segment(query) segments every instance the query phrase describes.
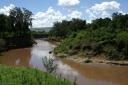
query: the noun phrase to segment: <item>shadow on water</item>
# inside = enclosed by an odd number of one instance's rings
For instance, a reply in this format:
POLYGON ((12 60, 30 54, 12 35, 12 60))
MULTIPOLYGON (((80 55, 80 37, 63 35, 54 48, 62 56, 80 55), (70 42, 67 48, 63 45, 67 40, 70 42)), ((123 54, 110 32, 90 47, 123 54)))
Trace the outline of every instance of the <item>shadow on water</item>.
MULTIPOLYGON (((58 64, 57 75, 61 75, 62 77, 67 79, 70 80, 74 81, 75 78, 77 78, 77 81, 78 85, 128 85, 128 67, 122 67, 106 65, 102 65, 98 64, 98 65, 89 64, 85 65, 73 62, 73 61, 63 59, 63 60, 56 59, 55 63, 56 62, 58 64)), ((41 40, 36 40, 37 44, 36 44, 31 48, 17 49, 8 51, 2 54, 4 55, 0 56, 0 63, 2 64, 14 66, 24 66, 26 67, 31 66, 45 71, 45 69, 43 65, 42 60, 43 57, 52 56, 54 59, 55 57, 52 52, 52 51, 55 47, 56 46, 52 44, 47 41, 42 40, 40 39, 41 40)))

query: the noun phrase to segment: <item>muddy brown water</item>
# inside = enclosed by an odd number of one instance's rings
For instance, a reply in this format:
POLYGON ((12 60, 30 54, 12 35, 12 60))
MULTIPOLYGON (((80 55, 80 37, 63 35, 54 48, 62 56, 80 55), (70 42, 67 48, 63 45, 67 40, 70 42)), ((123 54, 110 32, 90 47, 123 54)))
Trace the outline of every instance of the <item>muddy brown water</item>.
MULTIPOLYGON (((92 63, 88 64, 83 64, 77 63, 73 61, 65 59, 59 60, 58 58, 56 61, 57 65, 58 63, 57 75, 61 75, 62 77, 67 79, 73 81, 76 79, 77 84, 80 85, 128 85, 128 67, 126 66, 118 66, 102 64, 96 64, 92 63)), ((47 41, 41 40, 36 40, 37 44, 36 44, 31 48, 26 48, 10 50, 10 51, 2 53, 2 56, 0 56, 0 64, 11 66, 16 66, 21 67, 19 66, 31 67, 29 66, 34 67, 45 71, 45 69, 42 63, 42 58, 46 56, 51 56, 55 58, 56 57, 52 54, 49 54, 49 51, 52 51, 55 47, 56 46, 47 41)))

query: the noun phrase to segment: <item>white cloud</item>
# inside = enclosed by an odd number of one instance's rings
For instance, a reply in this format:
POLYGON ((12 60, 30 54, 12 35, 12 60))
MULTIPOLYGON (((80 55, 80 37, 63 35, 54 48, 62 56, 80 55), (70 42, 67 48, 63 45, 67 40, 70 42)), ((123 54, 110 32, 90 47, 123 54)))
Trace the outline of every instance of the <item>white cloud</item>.
POLYGON ((122 15, 128 14, 128 13, 124 12, 121 10, 120 10, 117 12, 124 14, 122 15))
POLYGON ((9 11, 15 7, 13 4, 8 5, 10 6, 5 6, 2 8, 0 8, 0 14, 2 14, 9 15, 9 11))
MULTIPOLYGON (((61 11, 56 10, 51 7, 49 7, 47 11, 42 12, 38 12, 32 16, 33 20, 32 23, 34 28, 39 27, 49 27, 53 26, 53 23, 59 21, 59 22, 63 20, 71 20, 73 18, 81 18, 82 14, 82 13, 76 10, 75 11, 71 11, 67 14, 65 15, 60 12, 61 11)), ((2 14, 9 15, 9 11, 14 8, 16 7, 12 4, 8 5, 10 6, 5 6, 1 8, 0 9, 0 14, 2 14)))
POLYGON ((34 28, 38 27, 36 28, 41 27, 49 27, 53 26, 53 23, 58 21, 61 22, 63 20, 71 20, 73 18, 81 18, 82 14, 82 13, 76 10, 69 13, 70 14, 65 15, 63 14, 59 11, 55 10, 51 7, 49 7, 47 11, 43 12, 39 12, 34 15, 33 14, 33 19, 32 24, 33 22, 33 28, 34 28))
POLYGON ((70 14, 68 15, 69 19, 76 18, 81 18, 82 14, 82 13, 76 10, 77 11, 74 11, 70 14))
POLYGON ((58 0, 58 5, 66 7, 70 7, 78 5, 80 2, 80 0, 58 0))
POLYGON ((90 8, 85 11, 89 14, 90 19, 100 18, 111 17, 111 15, 113 12, 117 12, 120 11, 120 3, 119 3, 115 1, 112 1, 108 2, 103 2, 99 4, 96 4, 90 8))
POLYGON ((53 23, 57 21, 61 21, 65 19, 66 19, 66 15, 65 17, 60 11, 57 11, 55 10, 51 7, 50 6, 46 12, 40 12, 36 13, 33 17, 34 18, 33 23, 33 27, 48 27, 53 26, 53 23))

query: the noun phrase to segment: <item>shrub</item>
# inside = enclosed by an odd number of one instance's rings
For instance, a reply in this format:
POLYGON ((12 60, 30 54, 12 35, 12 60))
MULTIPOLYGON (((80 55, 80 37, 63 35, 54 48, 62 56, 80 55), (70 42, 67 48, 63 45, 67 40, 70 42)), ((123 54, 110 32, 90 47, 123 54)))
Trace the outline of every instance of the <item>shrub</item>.
POLYGON ((128 56, 128 33, 126 32, 120 32, 122 33, 118 33, 116 37, 116 42, 118 46, 118 49, 119 51, 123 51, 124 56, 128 56))
POLYGON ((6 43, 4 39, 0 39, 0 52, 5 50, 5 45, 6 43))
POLYGON ((83 62, 87 63, 92 63, 92 60, 88 59, 83 62))

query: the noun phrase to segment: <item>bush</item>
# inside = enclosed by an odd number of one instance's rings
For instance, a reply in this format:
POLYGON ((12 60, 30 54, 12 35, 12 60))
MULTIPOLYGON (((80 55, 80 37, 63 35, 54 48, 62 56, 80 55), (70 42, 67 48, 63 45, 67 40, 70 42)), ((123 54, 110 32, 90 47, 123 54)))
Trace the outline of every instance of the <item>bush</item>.
POLYGON ((113 60, 118 60, 120 57, 119 52, 115 49, 109 49, 107 53, 106 51, 107 57, 108 59, 113 60))
POLYGON ((5 47, 6 43, 4 39, 0 39, 0 52, 5 50, 5 47))
POLYGON ((87 63, 92 63, 92 60, 88 59, 83 62, 87 63))
POLYGON ((118 48, 119 51, 123 51, 124 56, 128 56, 128 33, 126 32, 120 32, 122 33, 118 33, 116 37, 116 41, 118 48))
MULTIPOLYGON (((92 51, 93 51, 92 54, 92 55, 102 52, 103 50, 104 45, 108 43, 112 42, 114 35, 109 31, 103 28, 102 29, 90 30, 81 31, 76 34, 74 33, 69 36, 69 38, 64 39, 61 43, 55 50, 55 52, 62 53, 66 53, 70 55, 77 54, 80 52, 82 52, 86 51, 86 53, 92 51)), ((89 54, 91 55, 90 52, 89 54)))
MULTIPOLYGON (((102 54, 106 54, 105 55, 107 59, 116 60, 128 59, 128 18, 128 14, 124 15, 120 13, 114 13, 112 17, 112 20, 109 18, 102 19, 102 18, 94 20, 90 24, 86 24, 86 29, 80 28, 82 30, 76 31, 71 31, 70 36, 67 36, 60 44, 55 50, 55 52, 68 54, 71 55, 75 55, 80 54, 82 53, 90 56, 94 56, 102 54)), ((77 28, 77 26, 76 27, 75 23, 72 29, 77 28)), ((65 27, 65 29, 70 29, 66 27, 65 27)), ((60 27, 57 29, 61 29, 61 27, 60 27)), ((65 26, 70 26, 68 25, 67 25, 65 26)), ((76 24, 78 25, 80 24, 76 24)), ((79 28, 79 26, 78 27, 79 28)))

